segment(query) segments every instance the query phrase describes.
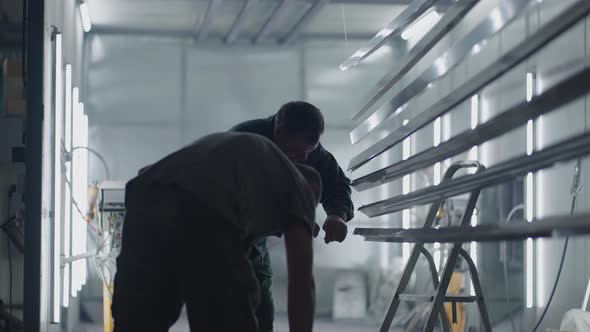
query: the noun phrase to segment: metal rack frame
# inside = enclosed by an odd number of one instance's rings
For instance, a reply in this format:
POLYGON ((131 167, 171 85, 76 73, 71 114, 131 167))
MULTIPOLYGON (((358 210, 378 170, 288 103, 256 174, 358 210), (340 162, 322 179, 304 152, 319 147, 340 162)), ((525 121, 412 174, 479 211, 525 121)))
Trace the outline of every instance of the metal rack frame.
POLYGON ((467 151, 473 147, 500 136, 526 124, 528 120, 553 111, 583 96, 590 91, 590 67, 570 77, 528 102, 523 102, 518 104, 483 123, 474 129, 468 130, 437 146, 423 151, 409 158, 357 179, 352 182, 352 186, 357 190, 362 191, 394 180, 418 170, 431 166, 438 162, 467 151))
POLYGON ((361 63, 361 62, 372 54, 383 45, 388 39, 393 38, 399 35, 410 25, 430 9, 432 4, 440 0, 416 0, 411 3, 385 27, 372 38, 364 45, 345 61, 340 66, 341 70, 346 70, 361 63))
POLYGON ((383 126, 392 132, 386 137, 351 159, 348 170, 355 170, 402 141, 440 116, 448 112, 469 98, 478 91, 521 63, 563 33, 590 14, 590 2, 581 0, 571 5, 541 28, 509 50, 503 55, 456 89, 444 97, 437 103, 410 119, 404 127, 400 115, 389 119, 383 126))
MULTIPOLYGON (((471 227, 470 221, 479 193, 483 188, 493 186, 560 163, 590 155, 590 131, 563 140, 537 151, 510 159, 487 169, 477 163, 463 162, 451 166, 440 184, 361 206, 359 210, 371 218, 404 210, 420 205, 431 204, 424 226, 418 229, 382 228, 356 228, 353 234, 363 236, 366 241, 415 244, 381 328, 382 332, 388 331, 397 307, 402 300, 434 302, 423 331, 432 331, 438 318, 442 313, 444 303, 471 302, 478 302, 485 329, 491 331, 475 265, 461 245, 465 242, 519 240, 530 238, 590 234, 590 214, 547 217, 529 222, 487 225, 471 227), (434 219, 442 203, 447 199, 470 193, 460 227, 432 228, 434 219), (435 294, 421 295, 403 294, 420 254, 426 258, 437 290, 435 294), (476 296, 445 295, 454 267, 460 256, 464 258, 471 273, 476 296), (424 248, 424 243, 454 243, 439 282, 431 256, 424 248), (452 179, 457 169, 477 166, 478 172, 452 179)), ((590 1, 577 0, 526 38, 433 105, 419 112, 406 108, 407 104, 441 78, 462 61, 475 45, 479 45, 503 29, 537 1, 531 0, 499 0, 497 7, 470 32, 449 48, 412 82, 398 93, 393 93, 393 88, 424 54, 417 51, 406 56, 400 70, 391 74, 391 79, 366 105, 353 119, 364 118, 350 133, 351 143, 357 143, 378 127, 388 135, 353 158, 349 165, 349 170, 356 170, 457 106, 525 60, 588 16, 590 12, 590 1)), ((558 109, 590 92, 590 68, 583 68, 528 101, 519 103, 472 129, 465 131, 441 144, 354 180, 351 185, 360 192, 400 178, 452 157, 524 125, 530 120, 558 109)), ((430 31, 418 44, 425 46, 443 37, 430 31)), ((448 324, 443 317, 443 330, 447 330, 448 324)))
POLYGON ((381 100, 386 101, 370 108, 375 110, 370 116, 350 132, 350 139, 353 144, 358 142, 375 129, 383 125, 384 121, 391 115, 397 115, 403 111, 406 104, 425 90, 430 84, 443 77, 452 69, 458 65, 471 51, 474 46, 480 44, 500 31, 512 22, 530 5, 537 2, 535 0, 499 0, 498 6, 491 11, 490 15, 484 18, 470 33, 454 44, 443 54, 439 57, 413 81, 398 93, 388 98, 384 97, 391 91, 379 91, 378 94, 382 94, 381 100))
POLYGON ((446 227, 428 230, 420 229, 385 228, 381 229, 371 228, 356 228, 353 234, 363 236, 366 241, 379 242, 406 243, 423 243, 471 242, 483 242, 524 240, 528 238, 559 237, 580 236, 590 234, 590 214, 582 214, 578 215, 562 215, 535 219, 530 222, 526 220, 516 220, 509 224, 502 223, 482 225, 464 228, 460 227, 446 227))
MULTIPOLYGON (((387 79, 387 81, 375 96, 374 95, 352 119, 357 120, 371 109, 393 86, 399 82, 401 78, 411 70, 452 28, 460 22, 463 18, 480 0, 439 0, 433 8, 443 12, 443 16, 417 43, 400 62, 401 64, 392 77, 387 79)), ((403 41, 400 35, 399 39, 403 41)))
MULTIPOLYGON (((461 248, 464 242, 459 240, 454 242, 439 282, 438 273, 431 255, 424 247, 424 243, 416 242, 409 257, 396 290, 381 327, 380 332, 388 332, 392 322, 401 301, 422 302, 433 302, 425 327, 423 331, 432 331, 435 326, 437 315, 441 316, 443 331, 451 331, 443 305, 444 302, 452 302, 453 317, 456 318, 456 303, 461 302, 477 303, 483 322, 485 330, 491 332, 491 325, 476 267, 468 253, 461 248), (419 295, 404 293, 408 285, 418 259, 421 254, 426 258, 433 279, 433 283, 436 290, 435 294, 419 295), (467 264, 474 287, 475 295, 447 295, 447 290, 459 257, 463 257, 467 264)), ((485 170, 484 166, 477 162, 460 162, 451 165, 446 172, 442 183, 448 183, 460 169, 471 168, 476 168, 476 174, 485 170)), ((461 221, 461 229, 469 226, 480 192, 480 188, 475 188, 471 193, 461 221)), ((420 231, 432 230, 436 216, 444 201, 441 199, 436 201, 431 205, 424 224, 420 231)))
POLYGON ((476 174, 468 175, 437 185, 418 190, 405 195, 394 197, 360 207, 359 210, 369 216, 374 217, 399 211, 415 206, 431 203, 441 199, 446 199, 472 191, 476 189, 491 186, 511 180, 517 177, 549 167, 557 163, 572 160, 590 154, 590 133, 585 133, 555 144, 542 150, 501 163, 476 174))

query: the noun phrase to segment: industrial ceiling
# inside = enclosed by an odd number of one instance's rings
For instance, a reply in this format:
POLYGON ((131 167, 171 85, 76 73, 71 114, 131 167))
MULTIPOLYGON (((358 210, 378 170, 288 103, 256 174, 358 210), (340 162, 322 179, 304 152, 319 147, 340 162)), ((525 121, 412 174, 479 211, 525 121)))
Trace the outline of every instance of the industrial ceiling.
POLYGON ((194 38, 196 42, 211 40, 221 41, 227 44, 238 43, 265 44, 287 44, 301 37, 320 38, 369 38, 382 28, 402 11, 411 0, 335 0, 331 1, 327 0, 87 0, 94 31, 100 33, 110 33, 176 36, 194 38))

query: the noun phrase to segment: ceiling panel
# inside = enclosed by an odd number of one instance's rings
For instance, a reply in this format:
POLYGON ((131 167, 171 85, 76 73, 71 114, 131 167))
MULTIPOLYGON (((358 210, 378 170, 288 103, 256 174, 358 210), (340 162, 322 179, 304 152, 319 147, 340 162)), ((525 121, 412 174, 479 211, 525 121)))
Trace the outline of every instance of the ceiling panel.
POLYGON ((210 22, 210 35, 214 37, 221 38, 225 37, 229 32, 234 21, 235 21, 243 6, 243 3, 240 1, 223 1, 221 4, 213 14, 213 18, 210 22))
POLYGON ((325 6, 304 30, 306 33, 325 34, 342 34, 344 37, 344 27, 346 24, 346 32, 352 34, 375 34, 384 27, 408 6, 402 5, 386 5, 364 4, 345 4, 334 2, 325 6))
POLYGON ((105 27, 113 29, 120 28, 139 30, 144 29, 149 30, 176 31, 191 30, 203 16, 207 8, 207 1, 173 0, 88 0, 89 12, 93 25, 97 27, 105 27))
MULTIPOLYGON (((149 34, 163 34, 183 36, 196 36, 211 0, 87 0, 92 22, 97 31, 144 33, 149 34)), ((309 23, 302 29, 302 33, 312 37, 338 37, 344 35, 344 20, 346 24, 346 29, 351 38, 368 36, 376 33, 401 12, 407 6, 398 4, 384 4, 377 1, 365 2, 361 0, 347 0, 343 2, 335 1, 323 6, 309 23)), ((275 40, 284 38, 317 0, 288 0, 282 10, 277 10, 283 0, 251 0, 238 27, 238 40, 252 40, 257 36, 271 17, 275 15, 269 30, 268 39, 275 40)), ((247 0, 222 0, 212 13, 208 30, 208 37, 218 40, 227 36, 247 0)))

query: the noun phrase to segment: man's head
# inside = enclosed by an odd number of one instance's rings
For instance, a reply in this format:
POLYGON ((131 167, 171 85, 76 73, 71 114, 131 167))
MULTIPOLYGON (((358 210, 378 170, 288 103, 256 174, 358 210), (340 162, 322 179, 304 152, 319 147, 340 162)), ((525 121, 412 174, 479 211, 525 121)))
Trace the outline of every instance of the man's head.
POLYGON ((319 109, 313 105, 309 103, 301 101, 294 101, 285 104, 280 108, 275 117, 273 131, 274 129, 274 141, 277 145, 288 157, 294 161, 303 161, 307 159, 307 155, 311 152, 318 146, 320 138, 324 130, 324 121, 323 116, 319 109))
POLYGON ((321 199, 322 187, 322 183, 320 174, 316 170, 311 167, 304 164, 296 163, 294 164, 307 182, 309 188, 313 195, 315 205, 319 204, 321 199))

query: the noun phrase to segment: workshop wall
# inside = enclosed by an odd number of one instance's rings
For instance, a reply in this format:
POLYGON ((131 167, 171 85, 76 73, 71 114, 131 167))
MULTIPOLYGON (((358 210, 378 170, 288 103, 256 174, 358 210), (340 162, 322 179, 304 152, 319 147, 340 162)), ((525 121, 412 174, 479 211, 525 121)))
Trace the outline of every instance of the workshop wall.
MULTIPOLYGON (((337 66, 357 46, 341 42, 328 44, 313 43, 285 48, 263 48, 233 47, 230 51, 214 47, 198 48, 173 39, 103 35, 92 35, 89 44, 88 70, 85 85, 89 92, 86 102, 90 125, 90 145, 104 156, 115 180, 128 180, 142 167, 205 134, 228 129, 236 123, 250 119, 271 116, 284 101, 306 99, 321 108, 326 117, 327 129, 322 142, 336 157, 345 169, 351 154, 347 136, 351 117, 366 99, 373 88, 368 82, 376 82, 387 71, 393 58, 393 50, 380 55, 377 61, 369 65, 373 70, 353 72, 353 78, 340 79, 345 76, 337 66), (347 98, 336 98, 340 93, 347 98)), ((370 256, 375 256, 373 245, 368 245, 351 236, 345 244, 326 246, 318 242, 316 246, 316 266, 328 269, 350 269, 365 265, 370 256)), ((91 158, 90 180, 104 180, 105 174, 102 165, 91 158)), ((324 295, 324 312, 330 312, 332 291, 331 287, 324 295)), ((280 263, 281 252, 277 250, 275 270, 279 271, 285 267, 280 263)), ((363 199, 361 194, 354 193, 357 204, 371 200, 370 195, 363 199)), ((361 213, 351 225, 359 225, 366 220, 361 213)), ((385 199, 384 193, 378 193, 377 199, 385 199)), ((400 154, 400 149, 394 149, 390 154, 400 154)), ((286 306, 278 306, 278 310, 286 312, 286 306)), ((368 144, 357 147, 358 153, 368 144)))

